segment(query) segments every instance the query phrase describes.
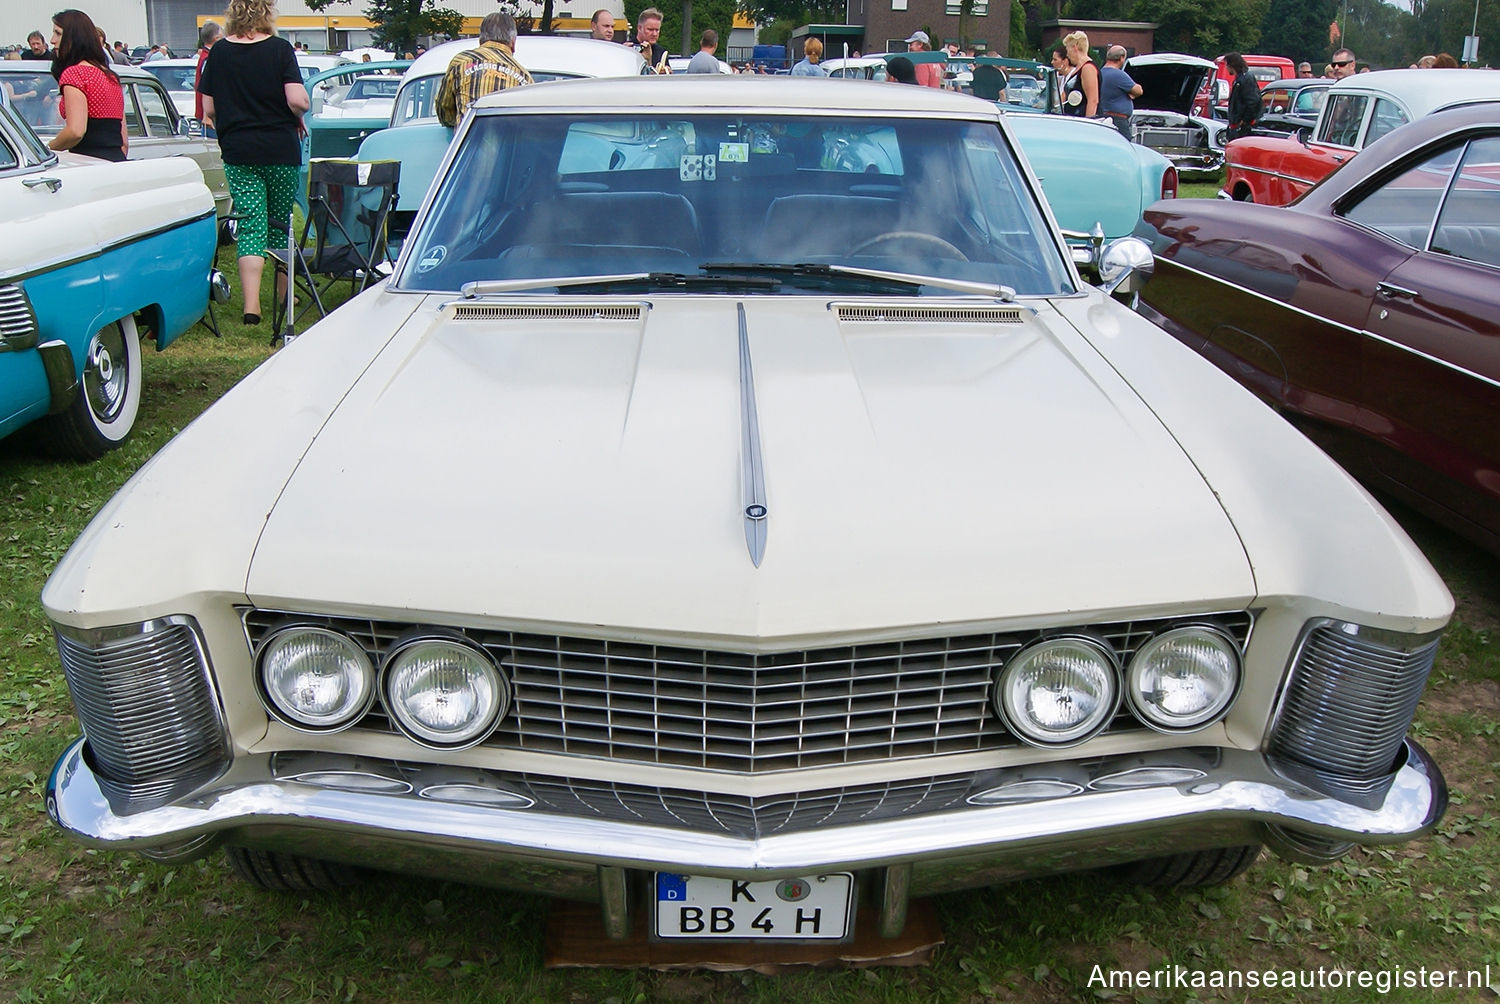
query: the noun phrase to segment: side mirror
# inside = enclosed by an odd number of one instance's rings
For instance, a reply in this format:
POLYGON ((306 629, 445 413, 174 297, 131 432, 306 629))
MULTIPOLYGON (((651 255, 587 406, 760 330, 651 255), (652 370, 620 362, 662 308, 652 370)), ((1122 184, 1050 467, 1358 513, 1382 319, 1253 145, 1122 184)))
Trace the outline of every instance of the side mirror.
POLYGON ((1099 272, 1103 290, 1110 294, 1120 293, 1133 294, 1141 289, 1154 270, 1154 259, 1151 248, 1144 240, 1136 237, 1125 237, 1112 241, 1104 246, 1100 259, 1099 272))

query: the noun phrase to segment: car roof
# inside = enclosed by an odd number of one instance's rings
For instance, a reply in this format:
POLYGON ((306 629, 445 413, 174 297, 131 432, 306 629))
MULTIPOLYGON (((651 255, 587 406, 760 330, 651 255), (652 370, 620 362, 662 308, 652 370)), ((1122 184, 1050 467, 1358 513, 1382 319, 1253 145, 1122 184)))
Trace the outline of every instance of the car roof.
MULTIPOLYGON (((41 61, 17 60, 0 60, 0 73, 44 73, 51 76, 51 64, 41 61)), ((117 64, 110 67, 118 76, 124 79, 158 81, 156 76, 140 66, 117 64)))
MULTIPOLYGON (((553 36, 528 36, 517 37, 516 57, 528 70, 552 72, 571 72, 591 76, 623 76, 637 73, 643 63, 639 53, 631 46, 602 40, 553 36)), ((442 74, 456 54, 476 48, 480 44, 478 38, 466 38, 444 43, 422 54, 405 72, 403 80, 442 74)))
POLYGON ((1319 85, 1326 87, 1336 82, 1333 78, 1317 77, 1310 78, 1283 78, 1266 82, 1262 88, 1283 87, 1298 89, 1309 86, 1319 85))
MULTIPOLYGON (((170 67, 197 66, 197 57, 185 57, 156 60, 148 64, 133 65, 131 69, 140 69, 150 73, 150 67, 170 67)), ((116 65, 114 69, 119 70, 122 66, 116 65)))
POLYGON ((1336 81, 1330 89, 1330 97, 1342 93, 1368 93, 1390 98, 1417 118, 1441 108, 1500 99, 1500 74, 1463 69, 1394 69, 1358 74, 1336 81))
POLYGON ((953 91, 911 86, 874 87, 858 79, 759 75, 683 74, 675 75, 556 81, 529 87, 512 88, 483 97, 473 108, 518 107, 635 111, 647 106, 680 108, 689 113, 696 109, 751 109, 746 116, 829 111, 918 113, 995 120, 1002 116, 995 104, 953 91))

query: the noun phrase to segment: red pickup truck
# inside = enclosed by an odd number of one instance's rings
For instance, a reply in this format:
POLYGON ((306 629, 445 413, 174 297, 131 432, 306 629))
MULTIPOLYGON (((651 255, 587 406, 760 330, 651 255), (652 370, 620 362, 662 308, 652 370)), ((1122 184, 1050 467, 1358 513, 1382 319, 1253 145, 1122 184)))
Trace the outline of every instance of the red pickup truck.
MULTIPOLYGON (((1195 100, 1192 114, 1202 117, 1213 117, 1212 109, 1227 109, 1229 86, 1233 78, 1225 63, 1225 57, 1221 55, 1215 59, 1217 67, 1216 74, 1207 80, 1195 100)), ((1244 59, 1259 87, 1263 88, 1271 81, 1296 77, 1295 65, 1290 58, 1272 55, 1244 54, 1244 59)))

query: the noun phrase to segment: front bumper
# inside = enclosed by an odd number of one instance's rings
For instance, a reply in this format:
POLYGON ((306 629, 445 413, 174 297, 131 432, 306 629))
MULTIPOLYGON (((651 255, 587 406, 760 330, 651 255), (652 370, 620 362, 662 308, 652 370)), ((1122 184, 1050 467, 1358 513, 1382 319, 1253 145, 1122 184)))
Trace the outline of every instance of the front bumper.
POLYGON ((326 770, 317 784, 280 774, 272 756, 242 757, 227 776, 169 804, 136 809, 90 769, 81 739, 64 752, 49 778, 46 799, 49 815, 69 835, 93 846, 131 850, 166 860, 197 857, 221 841, 398 871, 583 899, 604 899, 606 915, 623 914, 627 873, 658 870, 762 879, 848 869, 885 877, 886 912, 904 912, 904 898, 1041 874, 1088 868, 1201 849, 1265 842, 1335 857, 1349 844, 1388 844, 1420 836, 1435 826, 1446 806, 1446 782, 1424 749, 1408 739, 1400 767, 1372 789, 1335 796, 1331 786, 1244 750, 1189 749, 1009 768, 979 774, 961 809, 868 822, 746 837, 514 807, 438 801, 421 795, 425 766, 410 767, 408 792, 357 791, 326 770))

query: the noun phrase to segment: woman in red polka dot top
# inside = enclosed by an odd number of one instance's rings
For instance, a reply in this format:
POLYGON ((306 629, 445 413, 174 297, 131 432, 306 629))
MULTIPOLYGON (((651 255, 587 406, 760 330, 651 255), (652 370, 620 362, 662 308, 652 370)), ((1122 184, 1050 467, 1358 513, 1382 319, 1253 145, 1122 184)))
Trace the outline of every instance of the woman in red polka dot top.
POLYGON ((53 150, 67 150, 109 161, 124 161, 128 150, 128 136, 125 129, 123 94, 119 78, 110 68, 110 61, 99 41, 97 30, 88 15, 70 8, 55 15, 52 43, 57 55, 52 67, 60 85, 63 128, 48 144, 53 150))

